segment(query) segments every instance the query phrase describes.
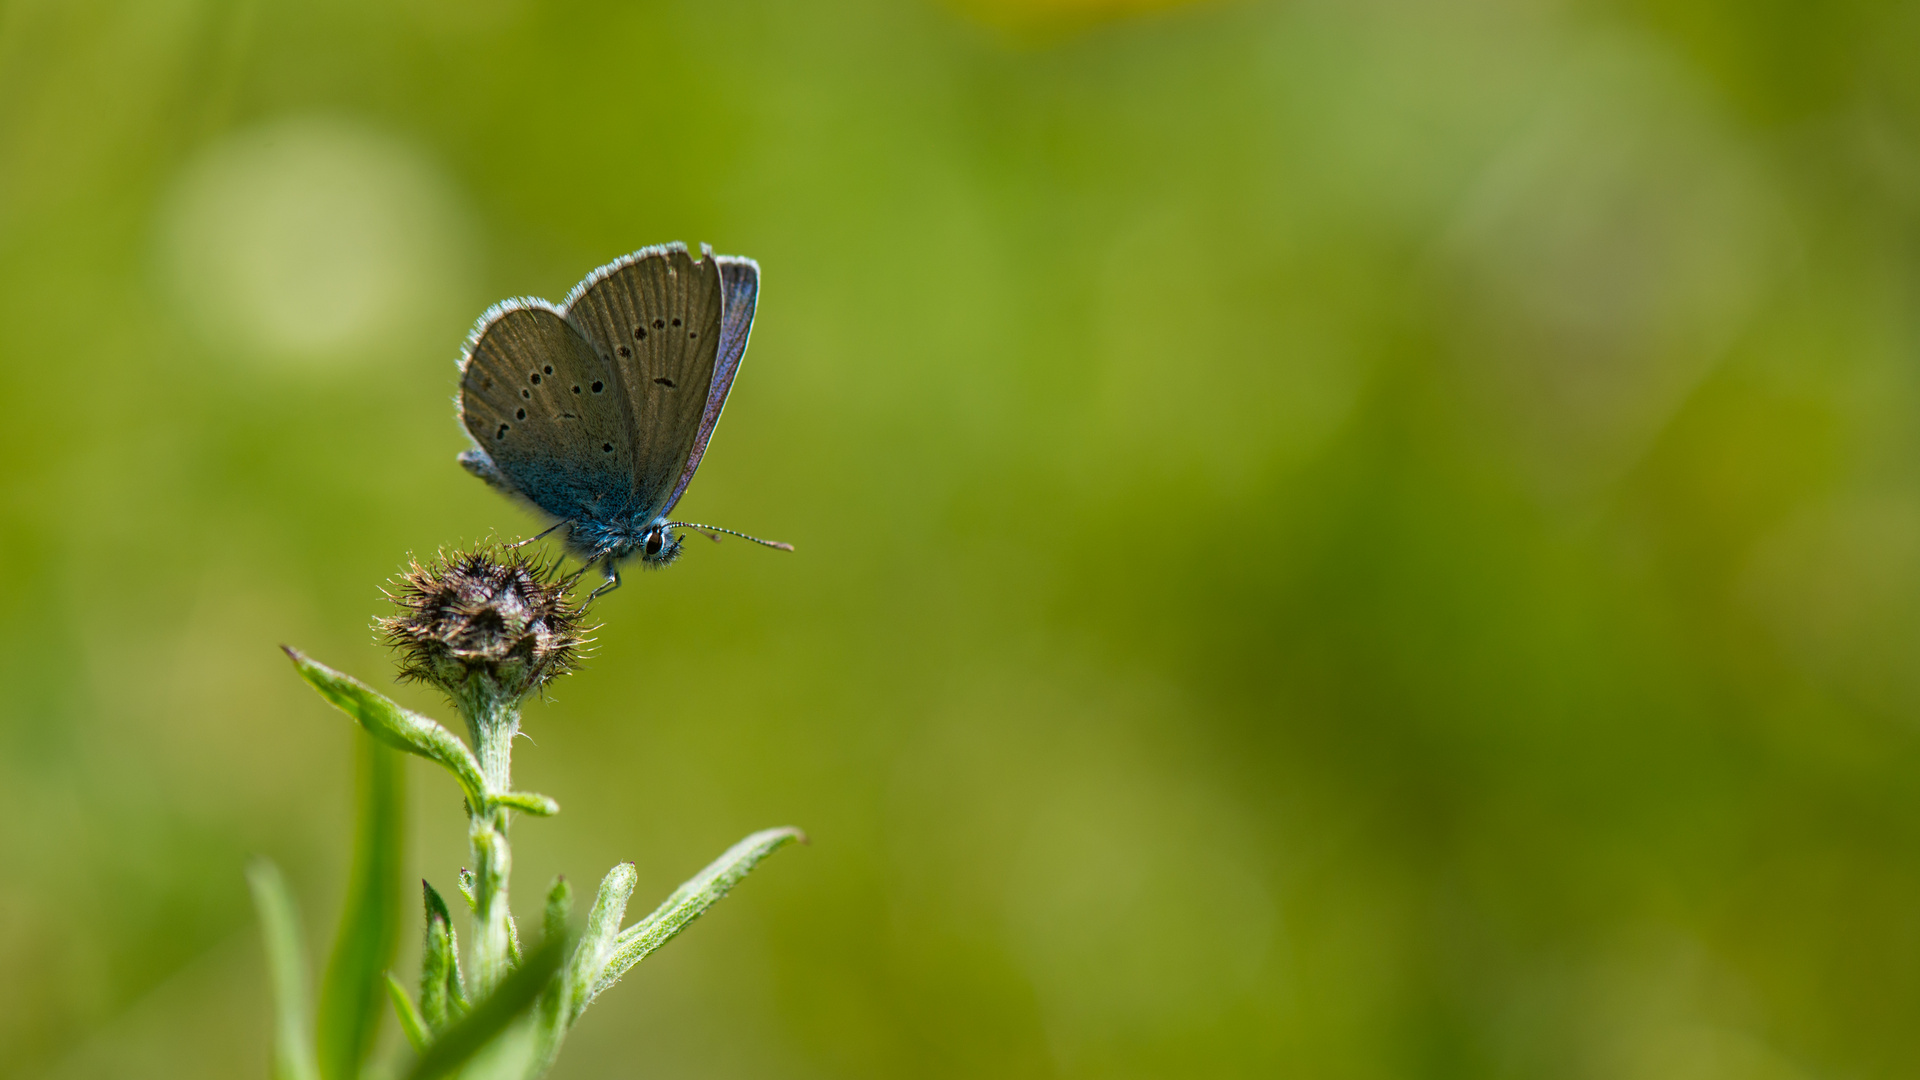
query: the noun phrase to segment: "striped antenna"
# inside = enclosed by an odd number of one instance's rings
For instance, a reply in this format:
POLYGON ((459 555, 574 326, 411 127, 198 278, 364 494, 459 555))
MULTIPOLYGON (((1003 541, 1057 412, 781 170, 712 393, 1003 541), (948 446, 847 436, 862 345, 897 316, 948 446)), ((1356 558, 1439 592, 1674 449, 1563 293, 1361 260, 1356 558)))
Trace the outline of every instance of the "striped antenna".
POLYGON ((745 539, 758 544, 783 551, 794 551, 793 544, 767 540, 733 530, 703 524, 683 522, 666 522, 662 528, 687 528, 696 530, 701 532, 717 543, 720 537, 716 533, 729 535, 745 539))

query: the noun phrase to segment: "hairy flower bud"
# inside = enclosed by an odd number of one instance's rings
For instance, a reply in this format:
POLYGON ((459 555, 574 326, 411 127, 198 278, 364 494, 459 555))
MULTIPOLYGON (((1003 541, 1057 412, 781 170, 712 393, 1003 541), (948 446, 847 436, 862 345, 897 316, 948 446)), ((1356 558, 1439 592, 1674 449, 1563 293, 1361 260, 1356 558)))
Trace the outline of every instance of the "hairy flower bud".
POLYGON ((479 698, 502 702, 516 702, 575 666, 585 641, 581 621, 584 609, 569 597, 570 578, 559 575, 557 565, 541 563, 498 548, 480 548, 469 552, 443 553, 424 565, 414 561, 388 594, 401 613, 376 622, 385 642, 399 653, 402 678, 431 683, 458 703, 479 698))

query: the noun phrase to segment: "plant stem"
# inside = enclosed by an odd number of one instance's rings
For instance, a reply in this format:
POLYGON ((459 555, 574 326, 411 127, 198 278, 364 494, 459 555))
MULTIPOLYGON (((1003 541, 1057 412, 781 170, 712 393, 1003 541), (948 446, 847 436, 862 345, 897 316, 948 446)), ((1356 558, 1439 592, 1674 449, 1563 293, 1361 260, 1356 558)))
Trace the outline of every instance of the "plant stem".
MULTIPOLYGON (((510 970, 514 934, 508 898, 511 854, 507 838, 510 810, 497 804, 484 809, 470 807, 470 846, 475 868, 472 961, 477 997, 484 997, 500 984, 510 970)), ((519 727, 518 702, 496 690, 489 679, 475 678, 469 681, 470 693, 462 695, 459 702, 489 795, 505 793, 511 789, 511 745, 519 727)))

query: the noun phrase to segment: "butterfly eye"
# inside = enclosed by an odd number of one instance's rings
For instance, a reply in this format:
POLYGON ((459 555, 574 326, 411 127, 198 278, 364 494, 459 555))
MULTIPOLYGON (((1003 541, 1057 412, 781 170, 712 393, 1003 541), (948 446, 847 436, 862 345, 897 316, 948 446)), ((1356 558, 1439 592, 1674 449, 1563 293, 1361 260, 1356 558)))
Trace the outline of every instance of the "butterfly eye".
POLYGON ((648 533, 645 545, 645 553, 650 556, 657 555, 662 550, 664 543, 661 532, 656 531, 648 533))

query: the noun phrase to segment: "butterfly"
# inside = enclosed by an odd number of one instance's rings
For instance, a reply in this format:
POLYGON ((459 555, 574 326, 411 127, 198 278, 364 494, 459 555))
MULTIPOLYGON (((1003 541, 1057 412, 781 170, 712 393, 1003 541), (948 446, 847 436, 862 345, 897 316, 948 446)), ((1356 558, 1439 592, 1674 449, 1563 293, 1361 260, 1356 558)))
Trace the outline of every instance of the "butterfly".
POLYGON ((643 249, 592 271, 558 306, 537 298, 514 298, 490 307, 471 333, 460 361, 459 419, 474 445, 459 455, 461 465, 497 489, 538 509, 565 530, 565 547, 589 565, 600 563, 608 581, 596 593, 619 585, 618 564, 636 554, 646 566, 665 566, 683 550, 676 527, 734 535, 789 551, 792 547, 724 529, 669 519, 698 468, 746 350, 758 297, 759 267, 751 258, 716 255, 704 244, 698 259, 677 243, 643 249))

